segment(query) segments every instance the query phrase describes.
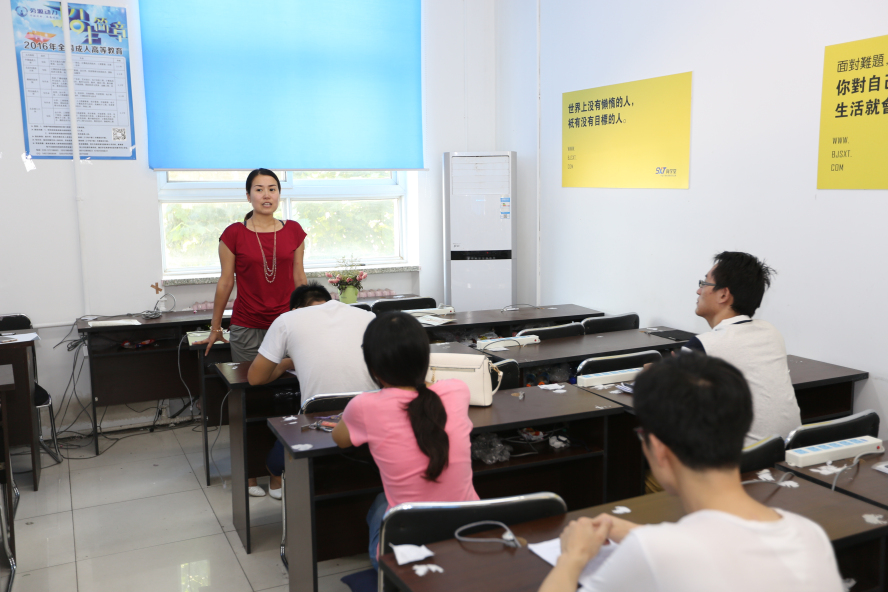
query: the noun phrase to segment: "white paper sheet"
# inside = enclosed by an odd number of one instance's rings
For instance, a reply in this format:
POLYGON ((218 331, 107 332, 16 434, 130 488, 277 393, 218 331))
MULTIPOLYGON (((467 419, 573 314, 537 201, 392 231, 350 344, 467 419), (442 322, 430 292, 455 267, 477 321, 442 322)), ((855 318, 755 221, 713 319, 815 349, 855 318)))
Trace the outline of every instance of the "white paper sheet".
POLYGON ((40 338, 36 332, 26 333, 12 335, 8 335, 0 336, 0 342, 12 343, 13 342, 28 342, 33 341, 40 340, 40 338))
MULTIPOLYGON (((614 541, 608 541, 608 544, 603 545, 596 556, 588 562, 581 573, 578 583, 582 586, 588 585, 596 571, 602 566, 618 546, 614 541)), ((530 550, 554 567, 561 554, 561 540, 557 538, 545 542, 527 545, 530 550)))

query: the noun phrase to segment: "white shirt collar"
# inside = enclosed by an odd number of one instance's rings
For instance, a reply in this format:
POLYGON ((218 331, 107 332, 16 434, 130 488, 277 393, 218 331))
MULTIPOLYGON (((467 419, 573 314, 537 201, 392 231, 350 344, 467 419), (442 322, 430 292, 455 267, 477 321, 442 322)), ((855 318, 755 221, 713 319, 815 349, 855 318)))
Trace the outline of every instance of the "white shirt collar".
POLYGON ((737 316, 725 319, 713 328, 713 332, 714 331, 727 328, 727 326, 735 324, 741 322, 746 322, 751 321, 751 317, 747 315, 737 315, 737 316))

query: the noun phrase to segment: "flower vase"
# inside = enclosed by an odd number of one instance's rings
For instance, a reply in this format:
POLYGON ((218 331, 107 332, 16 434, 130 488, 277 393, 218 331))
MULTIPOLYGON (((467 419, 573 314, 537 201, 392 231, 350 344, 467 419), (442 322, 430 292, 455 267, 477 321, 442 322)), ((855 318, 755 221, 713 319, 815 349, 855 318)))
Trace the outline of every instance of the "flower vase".
POLYGON ((358 291, 355 287, 351 286, 347 286, 340 291, 340 302, 348 304, 352 304, 357 302, 358 295, 358 291))

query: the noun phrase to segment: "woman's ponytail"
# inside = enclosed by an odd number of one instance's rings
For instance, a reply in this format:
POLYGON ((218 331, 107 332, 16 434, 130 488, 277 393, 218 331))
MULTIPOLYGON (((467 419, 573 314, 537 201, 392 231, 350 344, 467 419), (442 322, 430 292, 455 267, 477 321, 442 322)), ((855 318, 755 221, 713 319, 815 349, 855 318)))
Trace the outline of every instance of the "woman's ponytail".
POLYGON ((423 478, 429 481, 436 481, 449 462, 449 438, 445 430, 447 414, 440 397, 423 383, 417 386, 417 396, 406 407, 416 441, 420 450, 430 459, 423 478))
POLYGON ((253 212, 251 209, 251 211, 247 213, 244 219, 244 225, 246 225, 248 220, 253 216, 253 212))
POLYGON ((418 394, 405 406, 419 450, 430 459, 423 478, 435 482, 449 463, 449 439, 445 429, 447 414, 440 396, 426 386, 425 381, 429 366, 430 350, 428 336, 424 328, 412 315, 402 312, 381 313, 369 323, 365 332, 362 345, 364 359, 370 374, 382 387, 380 380, 393 387, 415 388, 418 394))

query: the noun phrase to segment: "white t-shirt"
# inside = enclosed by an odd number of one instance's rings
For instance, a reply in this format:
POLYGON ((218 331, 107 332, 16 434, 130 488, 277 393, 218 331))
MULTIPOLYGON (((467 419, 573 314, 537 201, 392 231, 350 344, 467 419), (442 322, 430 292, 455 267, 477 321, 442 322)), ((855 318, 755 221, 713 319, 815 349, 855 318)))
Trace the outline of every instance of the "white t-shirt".
POLYGON ((361 345, 366 328, 375 317, 373 313, 332 300, 323 304, 305 307, 282 314, 270 326, 258 352, 268 360, 278 364, 284 357, 291 357, 299 382, 303 401, 317 394, 325 394, 375 390, 379 388, 370 377, 363 356, 361 345))
POLYGON ((704 351, 707 355, 723 359, 741 371, 749 385, 753 401, 753 421, 745 442, 747 446, 767 437, 778 434, 785 438, 793 430, 801 425, 800 411, 791 380, 784 341, 781 334, 772 324, 762 320, 754 320, 744 314, 721 321, 711 332, 702 334, 689 341, 684 347, 704 351))
POLYGON ((746 520, 720 511, 702 510, 686 516, 677 522, 639 527, 632 531, 595 574, 586 591, 704 592, 748 592, 758 590, 770 590, 782 592, 842 592, 843 588, 832 547, 824 531, 815 523, 794 513, 778 510, 783 519, 770 522, 746 520))

